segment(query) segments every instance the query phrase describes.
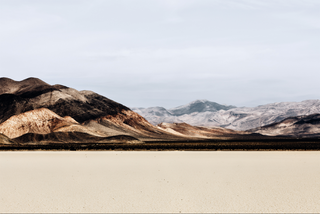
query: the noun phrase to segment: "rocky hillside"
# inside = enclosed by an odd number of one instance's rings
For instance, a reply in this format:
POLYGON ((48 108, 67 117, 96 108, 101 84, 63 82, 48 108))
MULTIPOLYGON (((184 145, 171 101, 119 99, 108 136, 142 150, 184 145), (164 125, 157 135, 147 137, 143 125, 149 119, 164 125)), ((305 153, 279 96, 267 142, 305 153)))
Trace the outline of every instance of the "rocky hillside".
POLYGON ((142 143, 146 141, 183 141, 205 139, 237 139, 261 137, 260 134, 273 136, 278 135, 301 136, 311 135, 315 136, 320 129, 317 122, 319 116, 315 115, 295 117, 299 115, 309 115, 320 111, 320 100, 310 100, 297 103, 276 103, 250 108, 237 108, 233 106, 222 105, 204 100, 199 100, 186 105, 171 109, 157 107, 145 109, 141 108, 132 110, 123 105, 91 91, 80 91, 61 85, 50 85, 36 78, 31 78, 21 81, 16 81, 6 78, 0 78, 0 145, 32 143, 39 144, 56 142, 61 143, 76 142, 97 143, 142 143), (248 132, 240 131, 249 129, 257 134, 252 135, 248 132), (257 129, 251 129, 267 124, 273 124, 257 129))
POLYGON ((228 138, 226 137, 231 137, 231 138, 237 135, 248 135, 252 133, 240 131, 236 131, 224 128, 218 127, 211 128, 203 127, 192 126, 188 124, 184 123, 162 123, 156 126, 168 132, 181 135, 186 137, 187 136, 197 137, 200 138, 221 139, 221 137, 228 138))
POLYGON ((67 132, 76 131, 91 134, 89 135, 102 136, 94 131, 82 126, 76 121, 72 118, 68 116, 63 118, 48 109, 44 108, 39 108, 41 109, 32 110, 18 115, 14 115, 4 122, 0 124, 0 133, 4 134, 10 138, 16 138, 28 133, 43 134, 48 134, 52 132, 67 132))
POLYGON ((89 91, 77 91, 77 90, 60 85, 55 85, 51 86, 36 78, 29 78, 20 82, 11 80, 7 78, 0 78, 0 83, 5 83, 0 85, 0 123, 12 116, 28 111, 40 108, 47 108, 61 116, 69 116, 81 123, 90 119, 94 119, 108 115, 116 115, 123 110, 129 110, 129 108, 93 92, 89 91))
POLYGON ((305 116, 290 117, 285 119, 279 122, 249 130, 251 132, 257 133, 270 136, 276 136, 281 135, 299 137, 320 137, 320 114, 314 114, 305 116))
MULTIPOLYGON (((86 137, 82 139, 94 139, 119 136, 129 136, 143 141, 152 140, 182 140, 189 136, 172 133, 151 124, 141 116, 127 107, 123 105, 91 91, 80 91, 61 85, 50 85, 37 78, 31 78, 21 81, 15 81, 8 78, 0 78, 0 132, 12 139, 27 140, 43 139, 49 142, 49 137, 56 141, 58 136, 65 136, 60 139, 66 139, 70 137, 78 140, 82 137, 74 137, 74 134, 57 134, 60 133, 78 133, 77 136, 81 134, 93 136, 90 138, 86 137), (31 138, 29 136, 38 136, 31 138)), ((125 138, 121 137, 119 139, 125 140, 125 138)))
POLYGON ((152 108, 133 108, 133 110, 137 112, 154 125, 165 122, 171 123, 173 122, 180 123, 184 122, 196 126, 205 126, 207 127, 218 126, 230 129, 239 130, 247 130, 277 122, 289 117, 319 113, 320 113, 320 100, 308 100, 300 102, 287 102, 273 103, 265 105, 261 105, 256 107, 241 107, 235 108, 229 105, 228 110, 222 109, 215 111, 208 107, 204 108, 202 104, 200 108, 194 108, 194 103, 200 103, 203 101, 196 101, 184 106, 182 109, 189 109, 189 111, 181 111, 176 114, 173 112, 181 107, 179 107, 172 109, 165 109, 160 107, 152 108), (181 115, 182 112, 186 112, 185 113, 181 115))

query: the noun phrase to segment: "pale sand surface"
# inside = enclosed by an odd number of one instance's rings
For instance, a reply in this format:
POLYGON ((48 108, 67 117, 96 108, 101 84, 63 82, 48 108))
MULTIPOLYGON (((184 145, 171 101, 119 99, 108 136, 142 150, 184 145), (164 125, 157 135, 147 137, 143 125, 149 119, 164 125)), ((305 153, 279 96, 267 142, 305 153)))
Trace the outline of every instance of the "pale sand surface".
POLYGON ((259 151, 249 152, 145 152, 86 152, 0 152, 0 212, 92 212, 181 212, 259 212, 320 212, 320 152, 259 151))

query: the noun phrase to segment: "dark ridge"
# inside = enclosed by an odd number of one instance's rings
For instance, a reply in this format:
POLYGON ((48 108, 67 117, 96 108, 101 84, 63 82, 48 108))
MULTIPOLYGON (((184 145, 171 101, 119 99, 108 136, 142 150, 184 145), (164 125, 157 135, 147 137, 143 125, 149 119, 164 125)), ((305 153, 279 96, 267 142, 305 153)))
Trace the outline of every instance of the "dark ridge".
POLYGON ((87 95, 88 102, 84 102, 77 100, 69 100, 59 99, 56 103, 52 105, 49 103, 42 105, 35 103, 29 101, 29 99, 51 91, 58 90, 57 88, 62 88, 63 86, 56 87, 50 86, 40 86, 34 91, 27 92, 21 95, 7 94, 0 94, 0 124, 12 116, 16 115, 32 110, 44 107, 54 112, 60 116, 69 116, 73 118, 77 121, 81 123, 85 121, 95 119, 106 116, 119 114, 123 110, 130 110, 130 109, 122 105, 104 97, 99 95, 87 95))
POLYGON ((294 123, 298 125, 299 125, 307 123, 310 124, 315 125, 320 124, 320 114, 311 114, 313 115, 304 116, 299 118, 298 122, 294 123))
POLYGON ((17 94, 24 98, 33 98, 46 93, 56 91, 54 90, 67 89, 68 87, 60 85, 53 85, 55 86, 47 85, 42 85, 38 86, 29 91, 19 93, 17 94))
POLYGON ((120 110, 118 109, 125 110, 129 110, 131 109, 119 103, 107 98, 96 93, 92 93, 94 94, 86 95, 86 98, 90 100, 90 104, 91 104, 100 109, 101 110, 105 110, 108 108, 114 108, 120 110))
POLYGON ((40 104, 36 102, 31 102, 30 99, 37 97, 43 94, 52 92, 56 90, 67 89, 68 87, 61 85, 50 85, 37 78, 32 77, 19 82, 6 78, 0 78, 0 124, 11 117, 11 116, 20 114, 32 110, 40 108, 47 108, 60 116, 70 116, 81 123, 90 120, 110 115, 115 115, 120 113, 124 110, 130 110, 130 109, 120 104, 102 96, 94 93, 93 94, 85 95, 89 102, 84 102, 79 100, 59 99, 56 103, 52 104, 49 102, 44 104, 40 104), (10 95, 7 91, 12 92, 10 95))
POLYGON ((301 116, 289 117, 284 119, 279 122, 272 123, 267 125, 263 126, 248 130, 246 131, 252 132, 256 132, 254 131, 270 128, 272 128, 279 124, 280 124, 288 120, 294 120, 298 121, 293 124, 298 125, 307 124, 307 123, 315 125, 320 124, 320 114, 313 114, 304 116, 306 115, 301 116))
POLYGON ((114 115, 121 114, 122 110, 130 110, 129 108, 109 99, 97 94, 91 94, 86 96, 88 102, 86 103, 81 101, 75 100, 65 100, 61 99, 53 105, 47 106, 47 108, 54 112, 63 117, 65 116, 69 116, 73 118, 80 123, 82 123, 88 120, 92 120, 110 115, 114 115))
POLYGON ((13 94, 1 94, 0 97, 0 123, 1 123, 10 118, 11 116, 23 113, 34 109, 34 106, 29 104, 27 99, 21 97, 13 94))
POLYGON ((86 133, 78 132, 51 132, 53 133, 46 134, 42 134, 28 133, 21 136, 13 139, 15 142, 22 143, 26 143, 30 142, 37 143, 45 141, 66 143, 75 142, 93 142, 91 143, 97 142, 95 143, 101 142, 116 141, 123 142, 136 140, 139 141, 138 139, 130 136, 123 135, 108 137, 100 137, 91 135, 86 133))

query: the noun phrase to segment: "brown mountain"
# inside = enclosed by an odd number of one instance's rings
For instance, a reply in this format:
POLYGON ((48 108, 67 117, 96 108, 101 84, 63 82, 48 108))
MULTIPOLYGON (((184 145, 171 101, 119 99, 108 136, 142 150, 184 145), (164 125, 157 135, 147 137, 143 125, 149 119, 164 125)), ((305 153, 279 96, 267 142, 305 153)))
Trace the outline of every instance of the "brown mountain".
POLYGON ((31 78, 21 81, 14 81, 7 78, 0 78, 0 123, 3 122, 10 117, 24 112, 40 108, 47 108, 61 116, 69 116, 81 123, 88 120, 110 115, 115 115, 119 113, 123 110, 129 110, 129 108, 95 93, 88 91, 77 91, 77 90, 60 85, 50 85, 36 78, 31 78))
POLYGON ((104 137, 108 137, 120 135, 129 135, 133 137, 145 140, 153 139, 180 139, 180 136, 173 135, 152 125, 142 117, 125 106, 118 103, 91 91, 80 91, 60 85, 50 85, 36 78, 31 78, 21 81, 16 81, 6 78, 0 78, 0 132, 12 138, 17 138, 26 134, 38 134, 42 135, 59 132, 71 132, 84 133, 95 136, 104 137))
POLYGON ((32 142, 38 144, 57 142, 94 142, 117 143, 121 142, 126 143, 142 143, 142 141, 179 141, 205 139, 216 139, 233 138, 242 135, 246 136, 249 133, 243 132, 238 132, 218 127, 214 128, 195 127, 185 123, 179 124, 161 124, 157 126, 152 125, 144 118, 127 107, 123 105, 91 91, 80 91, 61 85, 50 85, 36 78, 29 78, 22 81, 15 81, 8 78, 0 78, 0 132, 19 143, 32 142))

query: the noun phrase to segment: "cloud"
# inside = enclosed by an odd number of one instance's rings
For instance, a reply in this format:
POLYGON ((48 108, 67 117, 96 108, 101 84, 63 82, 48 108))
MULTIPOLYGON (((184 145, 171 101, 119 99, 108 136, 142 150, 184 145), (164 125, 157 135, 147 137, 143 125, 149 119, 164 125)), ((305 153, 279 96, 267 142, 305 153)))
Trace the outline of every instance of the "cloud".
POLYGON ((143 106, 160 105, 173 107, 191 101, 200 97, 214 101, 237 105, 250 105, 261 102, 284 99, 301 99, 305 93, 305 98, 318 98, 316 93, 320 88, 316 82, 319 77, 320 64, 319 19, 320 2, 311 0, 302 1, 294 0, 210 0, 150 1, 146 0, 128 1, 123 0, 115 1, 96 0, 86 1, 34 1, 2 0, 0 4, 0 68, 3 75, 19 80, 31 76, 37 76, 52 84, 58 83, 79 89, 90 89, 130 106, 143 106), (268 88, 268 92, 261 92, 264 88, 268 88))

